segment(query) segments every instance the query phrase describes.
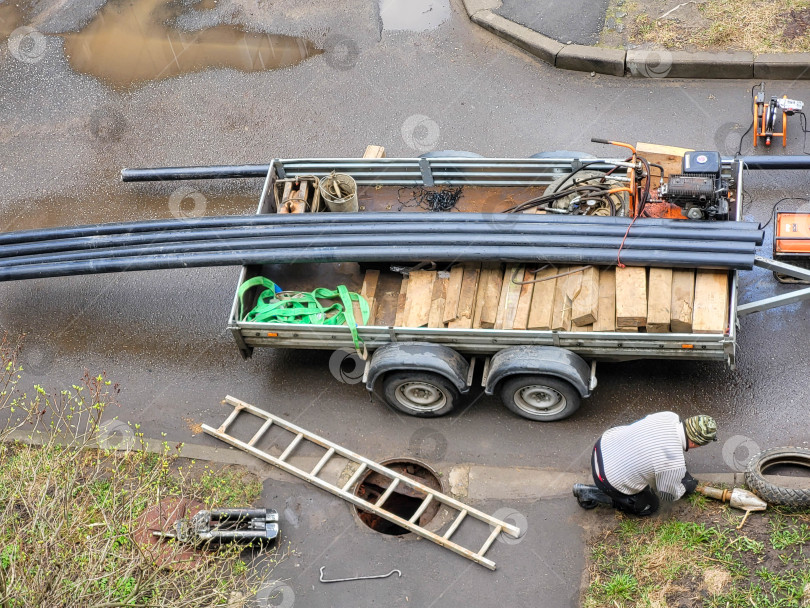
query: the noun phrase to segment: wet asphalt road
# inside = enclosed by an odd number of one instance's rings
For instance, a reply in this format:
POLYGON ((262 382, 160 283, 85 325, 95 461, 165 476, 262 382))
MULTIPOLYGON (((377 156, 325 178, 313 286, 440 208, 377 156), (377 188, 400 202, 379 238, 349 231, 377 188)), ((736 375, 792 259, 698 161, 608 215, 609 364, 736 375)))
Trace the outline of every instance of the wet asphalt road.
MULTIPOLYGON (((223 22, 248 23, 255 29, 307 37, 326 52, 287 69, 246 74, 232 70, 209 70, 118 91, 69 67, 58 33, 82 26, 95 10, 81 3, 59 3, 43 17, 31 12, 24 21, 47 33, 44 54, 32 64, 15 59, 4 42, 0 51, 0 226, 4 229, 171 216, 169 197, 180 184, 121 184, 117 178, 121 167, 265 162, 274 157, 358 156, 369 143, 385 145, 388 157, 414 156, 428 148, 468 150, 495 157, 526 156, 542 150, 569 149, 606 154, 590 137, 653 142, 733 153, 750 116, 750 82, 626 79, 558 71, 538 62, 470 23, 456 1, 448 21, 426 32, 384 31, 374 4, 357 0, 344 3, 287 1, 270 4, 221 1, 212 13, 188 9, 181 22, 192 28, 223 22), (432 120, 428 133, 408 131, 408 125, 432 120)), ((429 421, 397 416, 356 386, 338 382, 329 371, 330 352, 260 351, 243 362, 225 328, 239 269, 225 268, 52 279, 0 285, 0 328, 25 335, 26 382, 57 388, 73 383, 86 369, 105 372, 122 386, 120 418, 139 422, 148 437, 166 433, 170 441, 214 442, 191 432, 195 422, 218 422, 226 411, 218 402, 227 393, 294 420, 299 424, 376 459, 415 454, 440 462, 465 462, 584 471, 590 447, 602 429, 668 408, 685 415, 708 412, 719 421, 721 442, 689 456, 695 471, 729 471, 757 446, 807 445, 810 414, 808 304, 800 304, 742 319, 737 372, 718 363, 638 362, 599 366, 599 389, 571 419, 553 424, 531 423, 510 415, 493 397, 472 398, 472 405, 445 419, 429 421)), ((764 221, 777 198, 807 194, 808 174, 783 172, 749 177, 747 217, 764 221)), ((206 200, 206 213, 251 213, 258 198, 258 180, 229 184, 193 183, 206 200)), ((742 302, 779 291, 768 272, 754 271, 741 274, 742 302)), ((810 101, 810 83, 769 83, 769 91, 810 101)), ((788 151, 799 153, 802 141, 795 119, 788 151)))

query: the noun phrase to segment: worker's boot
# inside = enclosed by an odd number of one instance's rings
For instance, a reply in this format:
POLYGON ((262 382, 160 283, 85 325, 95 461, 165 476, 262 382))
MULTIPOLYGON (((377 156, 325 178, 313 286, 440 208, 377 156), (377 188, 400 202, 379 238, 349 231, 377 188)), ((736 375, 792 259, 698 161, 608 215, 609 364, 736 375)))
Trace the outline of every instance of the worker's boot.
POLYGON ((573 493, 581 507, 585 509, 593 509, 600 505, 611 507, 613 506, 613 502, 612 498, 597 488, 596 486, 576 483, 573 487, 573 493))

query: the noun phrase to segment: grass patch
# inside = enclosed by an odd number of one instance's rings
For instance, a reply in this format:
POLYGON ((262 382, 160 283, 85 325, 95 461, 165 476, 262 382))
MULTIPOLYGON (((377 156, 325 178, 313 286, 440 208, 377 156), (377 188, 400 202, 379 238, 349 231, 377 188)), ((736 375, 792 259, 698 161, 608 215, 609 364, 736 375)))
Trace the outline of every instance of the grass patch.
POLYGON ((117 430, 132 439, 132 450, 97 449, 109 436, 103 413, 116 405, 117 388, 101 376, 86 375, 81 383, 52 395, 36 385, 31 396, 17 389, 22 373, 16 358, 19 350, 3 338, 0 345, 0 511, 0 607, 156 607, 227 606, 236 593, 250 594, 258 587, 257 569, 249 567, 254 560, 267 558, 235 546, 204 552, 196 568, 173 568, 187 558, 182 553, 186 547, 170 541, 159 566, 148 545, 136 541, 139 516, 166 497, 189 497, 222 507, 249 506, 259 498, 262 487, 256 478, 233 469, 219 469, 181 458, 179 446, 164 445, 158 454, 136 449, 143 438, 134 426, 128 436, 126 424, 115 422, 117 430), (40 445, 10 439, 23 431, 40 445))
MULTIPOLYGON (((682 49, 695 50, 741 50, 756 53, 789 52, 810 52, 810 0, 706 0, 686 9, 696 10, 700 18, 698 23, 659 18, 663 13, 659 3, 648 0, 638 2, 624 4, 628 14, 626 20, 625 43, 635 45, 649 45, 674 50, 682 49)), ((678 11, 671 15, 678 17, 678 11)))
POLYGON ((590 544, 588 563, 590 581, 582 604, 587 608, 651 608, 671 606, 702 606, 716 608, 755 606, 762 608, 802 607, 810 598, 810 511, 790 511, 778 508, 751 515, 742 531, 735 530, 741 513, 713 501, 707 502, 696 498, 676 504, 667 515, 660 514, 650 519, 630 518, 618 514, 590 544))

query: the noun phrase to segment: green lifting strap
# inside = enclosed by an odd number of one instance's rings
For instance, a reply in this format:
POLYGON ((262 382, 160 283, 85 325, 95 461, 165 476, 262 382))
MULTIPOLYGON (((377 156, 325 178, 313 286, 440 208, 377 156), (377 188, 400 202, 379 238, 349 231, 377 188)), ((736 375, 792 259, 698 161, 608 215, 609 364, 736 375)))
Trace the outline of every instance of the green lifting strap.
POLYGON ((335 291, 324 288, 318 288, 311 292, 295 292, 281 291, 274 282, 264 277, 256 277, 244 282, 238 289, 239 309, 239 320, 250 322, 308 324, 315 325, 348 325, 355 347, 360 352, 362 341, 357 332, 357 322, 354 316, 353 302, 357 302, 360 308, 363 326, 367 322, 370 314, 368 302, 360 295, 349 291, 345 285, 339 285, 335 291), (258 297, 256 306, 245 314, 245 293, 253 287, 264 287, 258 297), (326 308, 320 300, 333 300, 339 298, 341 302, 333 302, 326 308))

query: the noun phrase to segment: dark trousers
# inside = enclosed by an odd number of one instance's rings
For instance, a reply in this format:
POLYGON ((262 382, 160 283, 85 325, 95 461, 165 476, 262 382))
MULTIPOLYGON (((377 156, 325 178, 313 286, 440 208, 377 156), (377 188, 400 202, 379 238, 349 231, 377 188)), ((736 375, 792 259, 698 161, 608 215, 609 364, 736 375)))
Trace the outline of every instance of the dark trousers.
POLYGON ((638 493, 630 495, 621 492, 612 487, 604 474, 600 443, 601 439, 596 443, 592 456, 592 473, 595 485, 612 499, 614 508, 628 514, 643 516, 651 515, 657 511, 660 505, 659 499, 652 489, 648 486, 638 493))

